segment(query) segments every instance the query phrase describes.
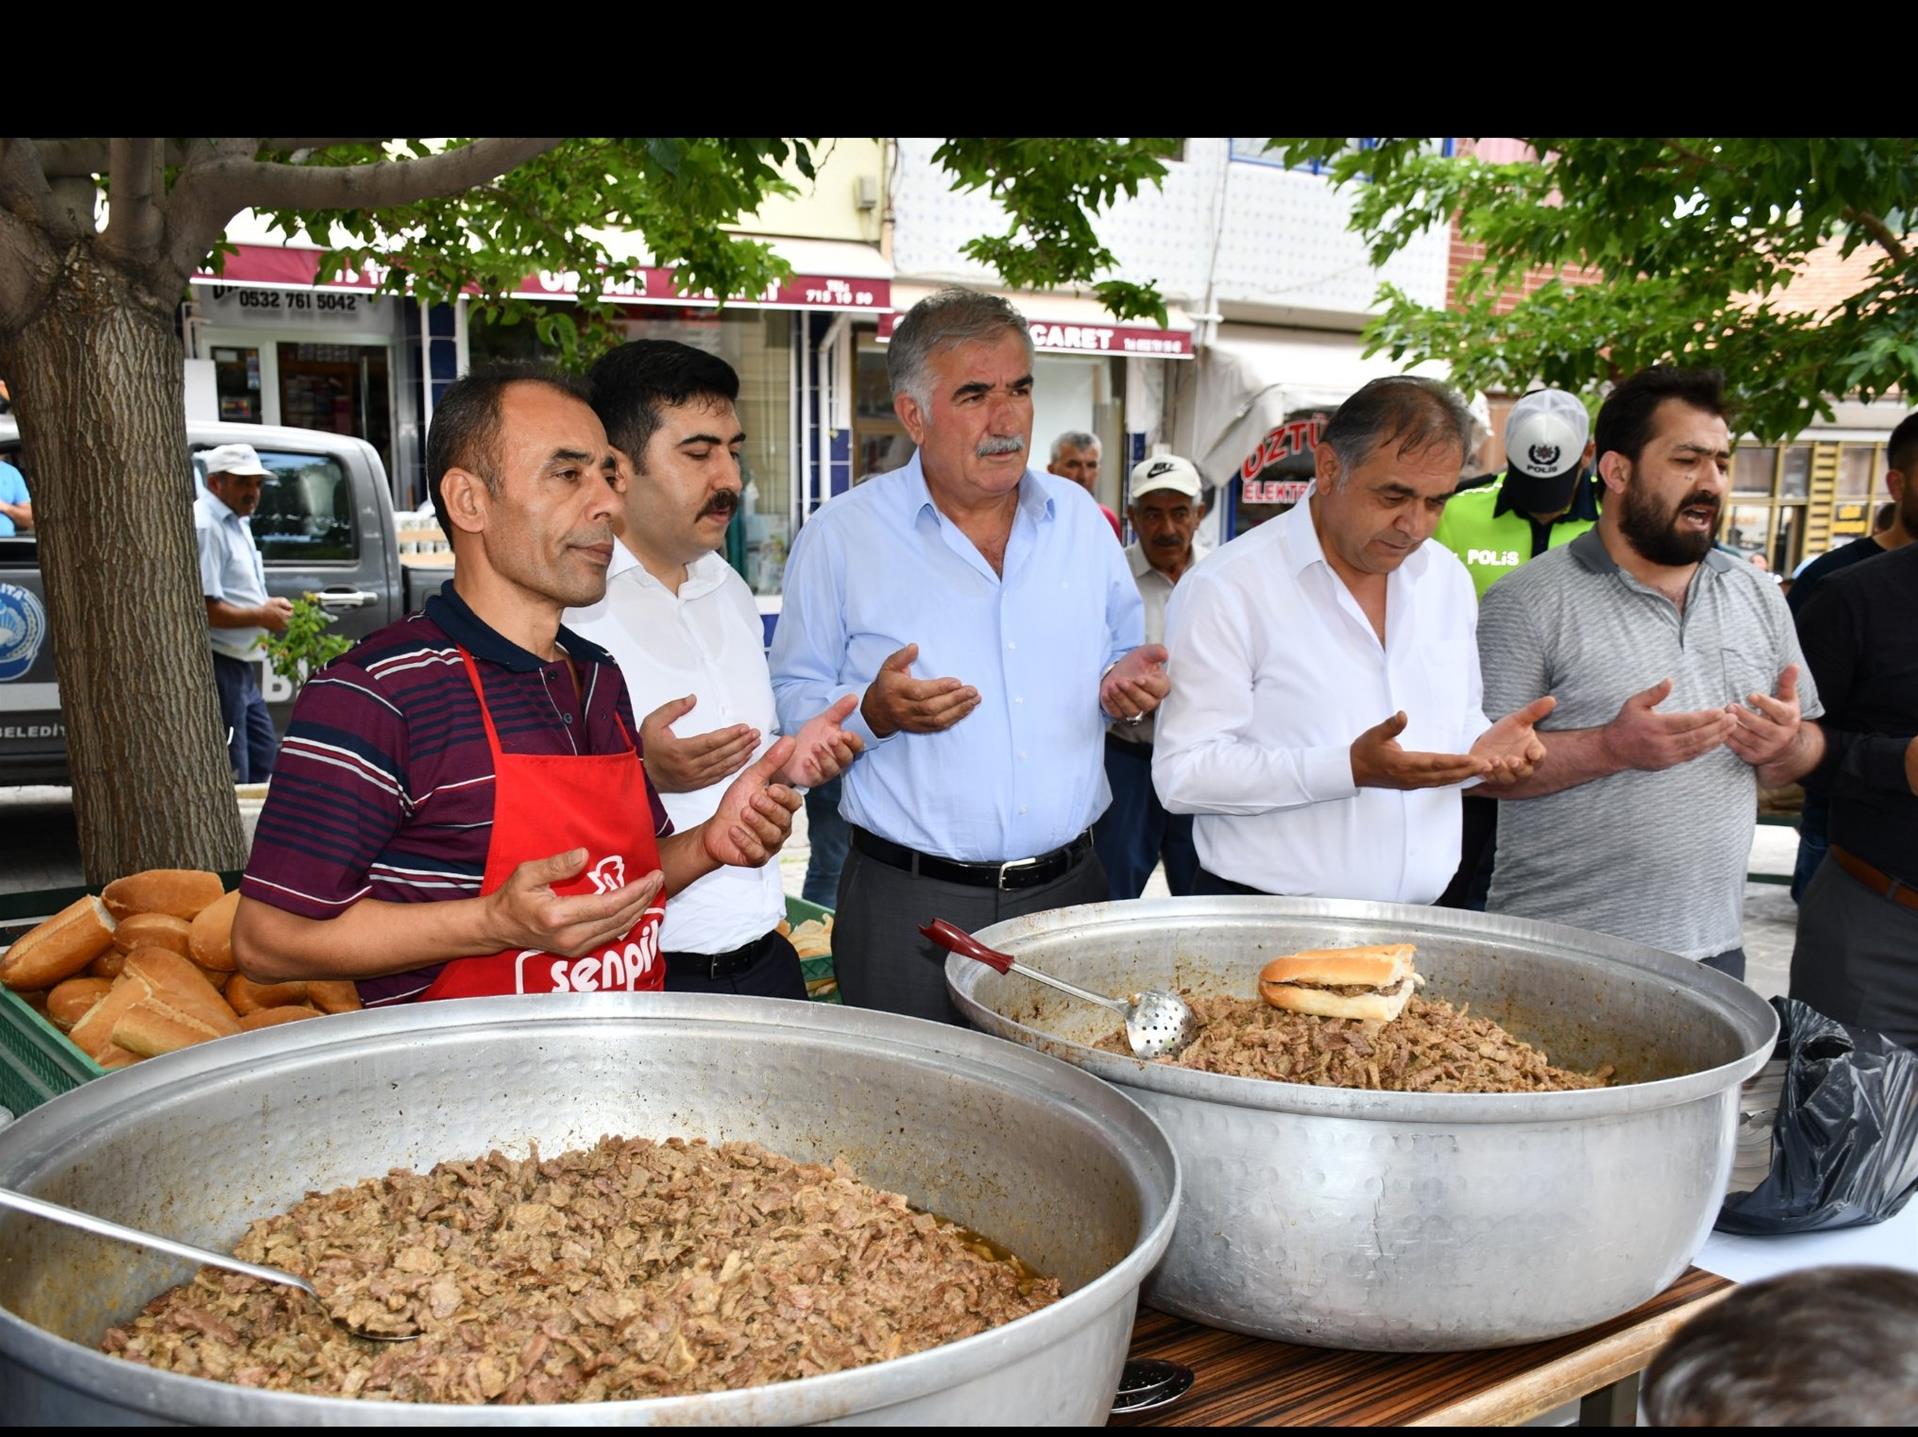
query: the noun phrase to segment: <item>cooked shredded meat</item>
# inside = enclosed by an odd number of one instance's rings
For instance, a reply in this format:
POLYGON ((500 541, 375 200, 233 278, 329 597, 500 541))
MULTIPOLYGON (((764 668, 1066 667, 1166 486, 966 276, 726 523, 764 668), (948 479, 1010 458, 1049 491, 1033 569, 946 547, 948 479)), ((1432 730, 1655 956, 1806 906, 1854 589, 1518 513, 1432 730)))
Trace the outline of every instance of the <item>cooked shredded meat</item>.
POLYGON ((211 1269, 156 1298, 138 1318, 105 1334, 102 1350, 155 1368, 273 1390, 418 1402, 518 1404, 617 1400, 720 1391, 822 1374, 908 1354, 978 1333, 1056 1302, 1060 1284, 995 1253, 978 1238, 859 1181, 842 1157, 829 1166, 796 1162, 750 1143, 604 1138, 592 1149, 514 1161, 496 1151, 476 1161, 441 1163, 425 1176, 405 1170, 303 1200, 288 1213, 253 1223, 235 1255, 308 1276, 338 1317, 363 1331, 422 1334, 412 1343, 378 1343, 349 1335, 304 1294, 211 1269))
POLYGON ((1358 984, 1350 985, 1334 985, 1300 982, 1294 982, 1281 985, 1304 988, 1344 996, 1358 996, 1372 994, 1394 996, 1413 980, 1408 977, 1388 987, 1358 984))
MULTIPOLYGON (((1185 994, 1201 1027, 1195 1040, 1176 1058, 1158 1060, 1213 1073, 1329 1086, 1412 1092, 1525 1092, 1605 1087, 1614 1070, 1609 1063, 1588 1074, 1551 1066, 1545 1053, 1515 1038, 1490 1019, 1470 1017, 1443 1000, 1413 996, 1398 1019, 1383 1025, 1350 1019, 1325 1018, 1278 1009, 1261 1001, 1224 997, 1199 998, 1185 994)), ((1116 1031, 1097 1042, 1101 1050, 1130 1053, 1123 1031, 1116 1031)))

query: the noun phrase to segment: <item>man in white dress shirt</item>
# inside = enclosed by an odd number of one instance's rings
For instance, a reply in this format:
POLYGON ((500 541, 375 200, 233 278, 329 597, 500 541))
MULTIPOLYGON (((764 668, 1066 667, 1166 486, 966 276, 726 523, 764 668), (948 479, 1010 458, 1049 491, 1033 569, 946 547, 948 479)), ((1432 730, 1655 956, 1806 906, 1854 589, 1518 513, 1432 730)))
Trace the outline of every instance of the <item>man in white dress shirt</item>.
MULTIPOLYGON (((643 720, 638 738, 643 762, 676 828, 682 831, 714 814, 731 778, 773 744, 777 724, 760 617, 751 591, 719 553, 742 494, 740 453, 746 438, 737 413, 738 376, 724 360, 675 341, 639 341, 624 345, 594 366, 592 382, 595 409, 628 465, 623 524, 601 602, 565 613, 566 626, 614 655, 643 720)), ((669 991, 725 992, 805 999, 798 957, 777 928, 786 911, 777 860, 759 867, 718 869, 675 895, 668 904, 661 936, 669 991)), ((862 740, 839 727, 857 700, 849 697, 802 726, 797 751, 779 780, 799 788, 835 777, 859 752, 862 740)))
POLYGON ((1474 590, 1466 568, 1441 546, 1426 544, 1458 480, 1470 434, 1470 415, 1456 394, 1434 381, 1398 376, 1372 381, 1340 406, 1318 444, 1314 487, 1297 507, 1219 549, 1178 583, 1167 613, 1171 692, 1158 718, 1152 777, 1170 812, 1197 814, 1198 893, 1260 893, 1429 903, 1441 893, 1460 860, 1460 785, 1508 783, 1528 774, 1545 753, 1532 727, 1554 704, 1547 696, 1493 724, 1482 714, 1474 590))

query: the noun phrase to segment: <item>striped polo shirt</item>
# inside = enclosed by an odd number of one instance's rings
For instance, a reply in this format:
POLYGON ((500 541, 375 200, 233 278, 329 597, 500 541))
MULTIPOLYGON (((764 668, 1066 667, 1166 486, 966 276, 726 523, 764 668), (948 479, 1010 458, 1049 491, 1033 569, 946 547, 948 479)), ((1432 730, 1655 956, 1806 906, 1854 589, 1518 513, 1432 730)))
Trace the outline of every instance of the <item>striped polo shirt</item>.
MULTIPOLYGON (((282 746, 242 884, 244 895, 304 917, 328 920, 362 898, 415 903, 479 896, 493 822, 494 770, 479 702, 458 651, 462 645, 476 660, 502 750, 533 755, 604 755, 637 743, 637 727, 621 672, 608 653, 561 627, 557 641, 578 666, 578 687, 565 659, 545 662, 500 635, 476 616, 448 581, 418 614, 379 630, 315 674, 301 690, 282 746)), ((427 988, 443 964, 360 981, 361 997, 370 1007, 415 999, 427 988)), ((665 809, 648 778, 647 789, 656 834, 672 832, 665 809)))

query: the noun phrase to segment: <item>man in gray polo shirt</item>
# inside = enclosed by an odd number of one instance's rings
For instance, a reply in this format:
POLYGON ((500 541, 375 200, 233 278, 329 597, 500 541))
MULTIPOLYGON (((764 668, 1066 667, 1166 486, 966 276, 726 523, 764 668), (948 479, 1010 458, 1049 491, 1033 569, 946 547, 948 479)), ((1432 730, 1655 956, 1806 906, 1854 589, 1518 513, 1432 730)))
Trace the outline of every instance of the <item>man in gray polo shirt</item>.
POLYGON ((1539 729, 1548 754, 1530 777, 1492 792, 1511 803, 1501 815, 1489 911, 1560 922, 1637 940, 1743 977, 1742 894, 1760 787, 1790 783, 1819 763, 1825 742, 1815 719, 1822 711, 1786 605, 1766 575, 1711 548, 1728 488, 1730 438, 1719 373, 1653 368, 1632 377, 1608 396, 1595 426, 1599 469, 1607 492, 1599 525, 1570 544, 1535 559, 1487 591, 1480 607, 1478 633, 1487 714, 1505 714, 1550 693, 1557 709, 1539 729))

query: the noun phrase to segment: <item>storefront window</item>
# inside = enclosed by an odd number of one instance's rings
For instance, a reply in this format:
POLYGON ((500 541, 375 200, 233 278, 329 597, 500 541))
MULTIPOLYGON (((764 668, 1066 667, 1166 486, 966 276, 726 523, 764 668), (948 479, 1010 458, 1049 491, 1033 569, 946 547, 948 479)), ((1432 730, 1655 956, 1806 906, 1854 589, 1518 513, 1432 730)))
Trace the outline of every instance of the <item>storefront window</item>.
POLYGON ((1778 450, 1771 447, 1747 446, 1741 445, 1735 452, 1733 460, 1732 487, 1734 493, 1772 495, 1778 450))
POLYGON ((1840 498, 1864 500, 1871 496, 1875 482, 1877 452, 1874 446, 1861 444, 1846 444, 1841 449, 1836 491, 1840 498))
MULTIPOLYGON (((796 456, 792 455, 792 315, 786 311, 636 306, 627 310, 626 339, 665 339, 687 344, 725 360, 740 376, 738 410, 747 438, 742 458, 743 503, 728 532, 725 556, 758 595, 779 593, 791 531, 796 456)), ((469 357, 474 366, 493 360, 558 358, 539 344, 532 324, 491 325, 474 315, 469 331, 469 357)))
POLYGON ((1785 450, 1779 494, 1786 498, 1804 498, 1809 494, 1812 459, 1812 446, 1805 444, 1791 445, 1785 450))
POLYGON ((215 371, 219 419, 224 422, 263 422, 260 352, 257 347, 216 346, 212 351, 215 371))
POLYGON ((365 438, 380 454, 390 473, 393 465, 390 381, 387 346, 343 343, 281 342, 277 346, 280 424, 365 438))
MULTIPOLYGON (((875 346, 858 350, 855 373, 853 483, 903 467, 915 453, 915 446, 895 414, 884 350, 875 346)), ((862 343, 870 342, 870 336, 863 336, 862 343)))
POLYGON ((1728 512, 1724 533, 1724 543, 1744 553, 1767 551, 1771 531, 1772 509, 1764 505, 1733 505, 1728 512))

